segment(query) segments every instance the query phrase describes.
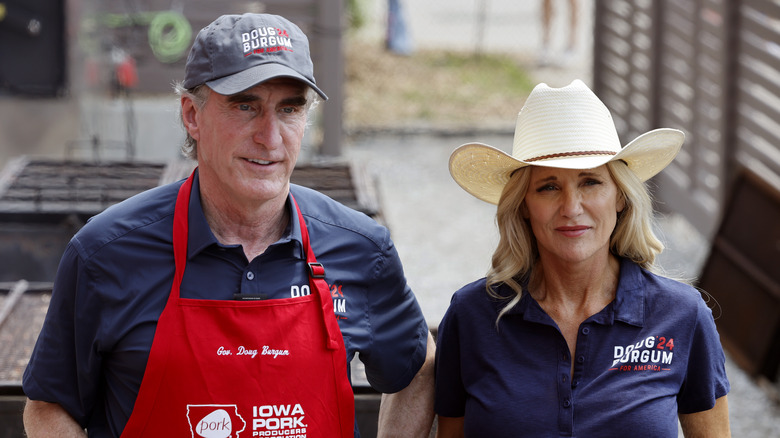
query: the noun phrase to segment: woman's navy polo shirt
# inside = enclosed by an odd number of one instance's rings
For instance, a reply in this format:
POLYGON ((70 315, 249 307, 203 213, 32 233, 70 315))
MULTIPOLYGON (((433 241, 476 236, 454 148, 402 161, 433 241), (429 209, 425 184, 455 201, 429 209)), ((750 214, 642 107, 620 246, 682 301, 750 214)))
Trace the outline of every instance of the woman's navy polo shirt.
MULTIPOLYGON (((465 417, 465 436, 478 437, 544 437, 561 436, 584 437, 619 436, 644 437, 677 437, 678 413, 692 413, 712 409, 716 399, 726 395, 730 388, 725 371, 725 359, 711 312, 698 291, 687 285, 649 273, 627 259, 622 259, 616 299, 580 325, 575 357, 570 357, 567 343, 554 322, 528 293, 496 324, 497 315, 507 301, 489 297, 484 278, 466 286, 455 293, 438 330, 436 369, 436 414, 449 417, 465 417), (569 376, 572 360, 575 374, 569 376)), ((496 290, 500 296, 511 297, 513 292, 503 284, 496 290)))
MULTIPOLYGON (((93 437, 118 436, 129 417, 140 386, 157 321, 170 292, 174 269, 172 234, 174 204, 181 182, 150 190, 111 207, 88 222, 72 239, 62 257, 45 323, 24 376, 23 387, 29 399, 60 403, 93 437)), ((419 306, 405 279, 402 267, 388 230, 363 214, 347 208, 317 192, 294 185, 290 188, 303 214, 317 259, 323 266, 350 361, 357 352, 372 386, 380 392, 396 392, 408 385, 425 360, 428 329, 419 306)), ((184 298, 231 299, 238 294, 284 299, 309 294, 308 268, 303 251, 299 223, 292 219, 285 236, 250 263, 239 246, 219 245, 203 216, 197 174, 191 196, 187 265, 181 289, 184 298)), ((290 218, 297 217, 289 200, 290 218)))

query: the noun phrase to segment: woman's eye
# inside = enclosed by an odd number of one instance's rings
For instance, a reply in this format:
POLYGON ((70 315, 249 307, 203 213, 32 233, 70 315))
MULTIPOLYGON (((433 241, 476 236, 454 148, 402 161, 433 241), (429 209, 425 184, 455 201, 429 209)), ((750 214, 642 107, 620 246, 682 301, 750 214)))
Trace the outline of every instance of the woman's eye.
POLYGON ((547 184, 542 186, 537 189, 537 192, 550 191, 555 190, 555 186, 551 184, 547 184))

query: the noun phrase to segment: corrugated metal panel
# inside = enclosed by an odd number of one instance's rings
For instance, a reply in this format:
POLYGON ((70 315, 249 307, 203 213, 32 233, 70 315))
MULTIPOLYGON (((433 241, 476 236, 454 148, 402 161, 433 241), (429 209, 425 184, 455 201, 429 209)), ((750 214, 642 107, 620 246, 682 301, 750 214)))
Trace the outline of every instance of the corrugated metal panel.
POLYGON ((753 375, 762 375, 771 380, 777 380, 780 363, 780 272, 777 268, 780 255, 780 186, 772 186, 753 172, 745 171, 738 175, 721 225, 713 243, 713 247, 701 278, 700 287, 707 291, 722 310, 715 316, 723 343, 738 364, 753 375))
POLYGON ((656 125, 681 129, 686 133, 686 142, 678 157, 657 180, 659 188, 658 195, 668 209, 682 212, 706 235, 710 235, 716 230, 728 180, 726 162, 731 153, 727 146, 727 105, 729 96, 730 50, 729 38, 731 30, 727 2, 705 0, 665 1, 661 17, 659 89, 656 125))
POLYGON ((740 13, 742 24, 739 40, 739 50, 737 71, 735 104, 736 110, 735 141, 737 161, 776 184, 780 179, 780 5, 774 2, 752 0, 744 1, 740 13))
POLYGON ((654 57, 653 31, 655 7, 652 1, 604 0, 596 2, 594 43, 596 56, 594 58, 594 90, 611 111, 620 137, 624 144, 653 127, 652 113, 654 89, 653 71, 654 57))
POLYGON ((645 132, 658 127, 676 128, 686 132, 686 142, 679 156, 655 181, 661 208, 681 212, 706 235, 711 235, 716 229, 729 175, 726 163, 732 154, 728 148, 728 133, 731 62, 731 37, 735 21, 732 17, 733 2, 718 0, 678 0, 672 1, 617 0, 598 2, 595 37, 594 88, 612 112, 624 143, 645 132))
POLYGON ((702 276, 702 285, 724 308, 723 316, 717 321, 726 345, 744 369, 775 380, 780 362, 780 278, 777 270, 780 194, 780 1, 746 0, 661 0, 652 3, 654 25, 637 27, 634 15, 649 3, 643 0, 597 2, 597 12, 605 17, 596 20, 595 87, 618 120, 621 135, 641 133, 652 127, 674 127, 686 132, 686 143, 678 158, 654 180, 662 208, 681 213, 707 238, 712 237, 713 247, 702 276), (635 67, 649 52, 652 66, 642 70, 635 67), (651 105, 643 116, 636 114, 648 100, 651 105), (636 45, 634 41, 653 42, 653 49, 636 45), (642 34, 626 41, 628 30, 642 34))

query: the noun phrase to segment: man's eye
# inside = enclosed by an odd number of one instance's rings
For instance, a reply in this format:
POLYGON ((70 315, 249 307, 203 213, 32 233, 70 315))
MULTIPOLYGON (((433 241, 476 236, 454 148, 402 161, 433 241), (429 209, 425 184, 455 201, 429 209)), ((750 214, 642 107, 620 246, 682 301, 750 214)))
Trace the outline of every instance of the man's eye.
POLYGON ((292 114, 296 112, 296 108, 294 107, 284 107, 283 109, 282 107, 282 112, 283 112, 287 114, 292 114))
POLYGON ((251 106, 247 104, 242 104, 238 105, 239 110, 244 111, 249 111, 251 108, 251 106))

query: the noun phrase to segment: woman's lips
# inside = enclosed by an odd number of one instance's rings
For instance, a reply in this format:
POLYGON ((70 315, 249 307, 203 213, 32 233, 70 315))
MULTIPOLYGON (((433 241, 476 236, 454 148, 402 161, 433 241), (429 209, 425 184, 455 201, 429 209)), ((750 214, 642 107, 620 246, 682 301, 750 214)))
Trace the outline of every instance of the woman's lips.
POLYGON ((567 237, 578 237, 586 233, 590 228, 589 226, 563 226, 556 228, 556 231, 567 237))

